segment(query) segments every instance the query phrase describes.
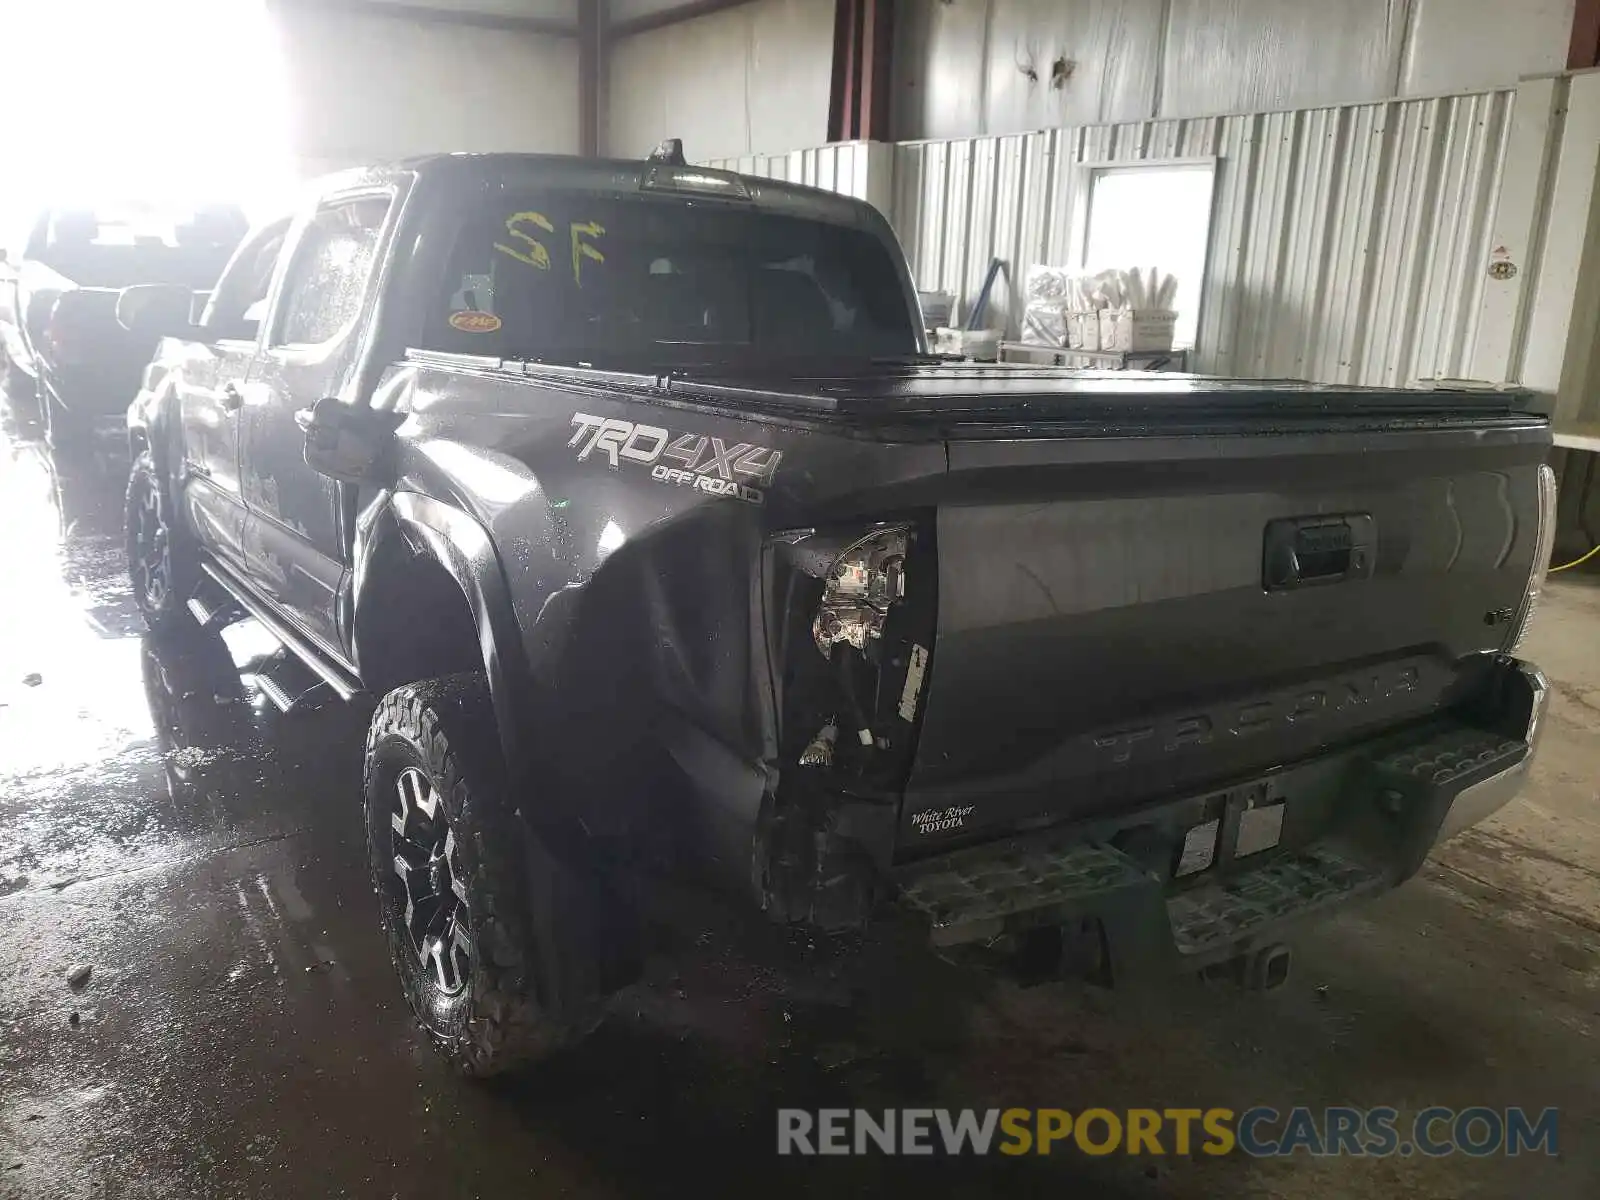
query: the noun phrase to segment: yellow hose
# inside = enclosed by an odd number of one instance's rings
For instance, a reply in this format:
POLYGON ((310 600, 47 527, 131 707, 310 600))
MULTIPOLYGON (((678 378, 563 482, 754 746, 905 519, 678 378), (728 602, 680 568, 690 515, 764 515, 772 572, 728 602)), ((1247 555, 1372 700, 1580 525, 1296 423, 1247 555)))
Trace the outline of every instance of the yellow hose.
POLYGON ((1600 544, 1596 546, 1578 558, 1560 566, 1550 568, 1549 573, 1555 573, 1579 566, 1593 557, 1600 552, 1600 544))

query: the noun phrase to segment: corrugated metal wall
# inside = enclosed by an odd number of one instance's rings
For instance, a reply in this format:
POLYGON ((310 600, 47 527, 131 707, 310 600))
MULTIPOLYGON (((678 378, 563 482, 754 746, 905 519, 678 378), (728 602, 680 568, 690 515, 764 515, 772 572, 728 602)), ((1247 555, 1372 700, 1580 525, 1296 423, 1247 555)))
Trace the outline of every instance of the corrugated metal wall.
POLYGON ((763 154, 706 160, 706 165, 750 175, 781 180, 824 189, 866 200, 892 218, 893 191, 891 187, 897 148, 883 143, 849 142, 780 154, 763 154))
POLYGON ((1453 97, 1229 117, 1062 129, 1030 134, 901 144, 897 149, 891 214, 920 285, 974 297, 992 256, 1007 259, 1014 276, 1010 312, 1018 311, 1017 285, 1031 262, 1074 264, 1073 217, 1084 200, 1082 163, 1217 157, 1218 171, 1210 255, 1195 366, 1205 372, 1389 384, 1468 373, 1514 92, 1497 91, 1453 97))

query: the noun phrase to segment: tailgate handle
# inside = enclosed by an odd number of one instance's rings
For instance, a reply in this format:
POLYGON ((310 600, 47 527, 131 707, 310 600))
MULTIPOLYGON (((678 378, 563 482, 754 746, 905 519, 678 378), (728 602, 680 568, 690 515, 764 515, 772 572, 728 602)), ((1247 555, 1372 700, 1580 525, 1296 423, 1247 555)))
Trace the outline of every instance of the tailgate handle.
POLYGON ((1263 560, 1263 584, 1267 591, 1279 591, 1369 577, 1373 567, 1373 521, 1369 514, 1345 514, 1276 519, 1266 526, 1263 560))

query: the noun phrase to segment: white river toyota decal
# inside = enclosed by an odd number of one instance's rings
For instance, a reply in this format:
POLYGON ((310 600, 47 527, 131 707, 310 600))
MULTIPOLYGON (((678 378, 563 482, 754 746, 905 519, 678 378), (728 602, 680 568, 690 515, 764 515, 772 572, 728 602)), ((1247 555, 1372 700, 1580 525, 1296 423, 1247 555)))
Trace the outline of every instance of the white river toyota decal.
POLYGON ((762 446, 695 434, 675 435, 665 428, 599 417, 579 412, 572 415, 571 424, 577 429, 567 445, 578 449, 577 459, 582 462, 599 453, 615 470, 625 461, 650 468, 651 477, 659 482, 686 487, 712 495, 733 497, 748 503, 762 504, 783 456, 781 451, 762 446))

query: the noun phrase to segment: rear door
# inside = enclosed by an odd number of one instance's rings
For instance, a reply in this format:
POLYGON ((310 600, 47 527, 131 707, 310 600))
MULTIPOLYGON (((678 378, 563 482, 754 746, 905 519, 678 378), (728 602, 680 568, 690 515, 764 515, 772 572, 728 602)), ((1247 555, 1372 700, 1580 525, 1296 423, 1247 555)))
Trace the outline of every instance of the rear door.
POLYGON ((329 199, 298 229, 275 293, 268 333, 246 389, 242 459, 243 492, 250 514, 245 538, 252 579, 301 630, 332 655, 345 657, 336 619, 336 599, 345 570, 349 538, 339 485, 306 465, 304 454, 305 433, 298 416, 324 397, 345 395, 357 370, 364 298, 374 275, 382 229, 394 201, 392 190, 354 192, 329 199))
POLYGON ((197 536, 213 555, 237 565, 242 564, 242 540, 245 512, 239 469, 241 413, 249 371, 258 351, 258 337, 274 266, 290 222, 286 220, 267 226, 247 240, 226 268, 201 319, 208 340, 190 345, 187 359, 176 374, 183 429, 183 500, 197 536))

